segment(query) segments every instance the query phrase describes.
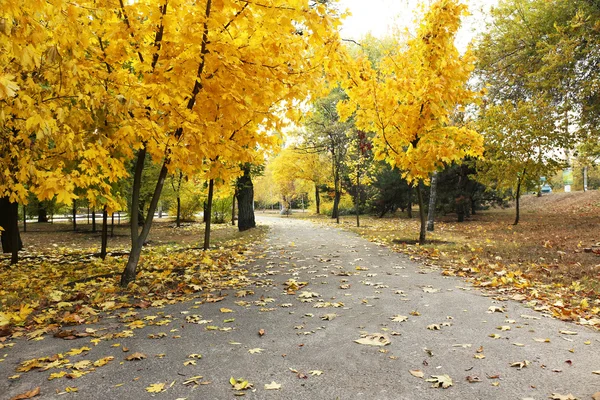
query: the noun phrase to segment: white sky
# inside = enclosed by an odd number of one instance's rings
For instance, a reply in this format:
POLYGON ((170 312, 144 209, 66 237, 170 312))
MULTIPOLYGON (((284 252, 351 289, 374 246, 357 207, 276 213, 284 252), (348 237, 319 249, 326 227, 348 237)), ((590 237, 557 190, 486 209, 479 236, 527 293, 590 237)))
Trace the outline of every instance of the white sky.
MULTIPOLYGON (((420 3, 430 4, 433 0, 339 0, 339 7, 341 11, 347 9, 353 14, 344 20, 341 32, 341 38, 358 40, 369 32, 376 37, 382 37, 392 32, 395 27, 401 29, 414 27, 415 13, 419 8, 420 3)), ((490 7, 497 4, 497 0, 463 0, 463 3, 467 4, 472 15, 463 19, 463 25, 458 35, 456 44, 459 49, 464 50, 469 42, 473 39, 476 34, 485 28, 485 19, 490 7)))

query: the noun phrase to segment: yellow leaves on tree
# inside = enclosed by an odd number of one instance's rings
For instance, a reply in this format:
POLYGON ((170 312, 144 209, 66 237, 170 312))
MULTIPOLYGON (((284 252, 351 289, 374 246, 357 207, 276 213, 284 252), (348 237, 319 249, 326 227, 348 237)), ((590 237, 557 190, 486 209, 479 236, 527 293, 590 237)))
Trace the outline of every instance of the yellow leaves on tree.
POLYGON ((428 181, 430 174, 445 164, 458 162, 466 156, 480 156, 483 151, 483 140, 479 134, 465 126, 456 126, 458 121, 452 121, 452 115, 463 110, 464 106, 476 99, 476 93, 468 89, 466 85, 472 71, 474 60, 469 50, 461 56, 453 43, 460 24, 460 17, 466 13, 466 7, 455 0, 438 0, 430 8, 418 27, 417 35, 404 43, 397 37, 395 46, 388 45, 377 65, 373 66, 365 54, 358 58, 343 85, 350 99, 338 107, 341 117, 349 118, 354 112, 357 128, 375 133, 374 144, 375 157, 386 161, 401 170, 409 181, 428 181))

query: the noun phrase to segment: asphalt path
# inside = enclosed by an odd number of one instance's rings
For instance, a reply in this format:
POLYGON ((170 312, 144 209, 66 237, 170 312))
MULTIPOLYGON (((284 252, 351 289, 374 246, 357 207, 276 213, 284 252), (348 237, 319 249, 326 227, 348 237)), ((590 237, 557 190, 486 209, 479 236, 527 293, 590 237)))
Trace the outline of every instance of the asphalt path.
POLYGON ((442 276, 440 271, 418 263, 348 232, 286 217, 261 217, 258 222, 271 226, 266 243, 251 254, 248 277, 254 282, 242 292, 234 291, 213 294, 219 302, 206 302, 202 296, 190 301, 142 310, 122 310, 105 315, 97 325, 76 327, 80 331, 90 327, 96 336, 65 340, 48 336, 38 342, 18 339, 0 349, 0 399, 7 399, 40 386, 38 398, 81 399, 231 399, 241 395, 250 399, 530 399, 566 398, 590 399, 600 389, 600 332, 553 319, 527 305, 496 293, 481 292, 459 278, 442 276), (72 366, 17 373, 16 369, 23 361, 62 353, 72 366), (79 371, 85 374, 72 380, 65 376, 48 380, 52 373, 79 371), (129 361, 125 359, 137 352, 146 358, 129 361), (453 384, 446 388, 431 387, 446 382, 448 376, 453 384), (65 353, 84 347, 90 348, 78 354, 65 353), (140 329, 132 329, 131 321, 139 321, 140 329), (237 391, 229 381, 239 378, 237 391), (357 343, 361 338, 369 344, 357 343), (158 393, 147 391, 155 387, 158 393))

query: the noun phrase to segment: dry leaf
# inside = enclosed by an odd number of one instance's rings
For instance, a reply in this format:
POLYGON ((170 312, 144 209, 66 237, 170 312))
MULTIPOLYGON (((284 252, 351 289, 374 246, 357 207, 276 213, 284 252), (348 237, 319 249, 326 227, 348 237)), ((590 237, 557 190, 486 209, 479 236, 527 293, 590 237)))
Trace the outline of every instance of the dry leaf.
POLYGON ((474 383, 481 382, 481 379, 477 376, 467 376, 466 379, 469 383, 474 383))
POLYGON ((146 391, 150 393, 158 393, 164 390, 165 386, 165 383, 155 383, 145 388, 146 391))
POLYGON ((445 389, 453 385, 452 379, 447 375, 432 375, 431 378, 430 378, 425 381, 433 383, 432 387, 438 388, 440 387, 445 389))
POLYGON ((505 312, 504 308, 502 307, 494 306, 490 306, 488 309, 488 313, 500 312, 501 313, 505 312))
POLYGON ((578 333, 573 331, 565 330, 559 330, 560 335, 561 334, 568 335, 577 335, 578 333))
POLYGON ((366 335, 357 340, 353 341, 359 344, 378 346, 382 346, 389 345, 391 342, 388 337, 388 335, 375 333, 375 334, 366 335))
POLYGON ((309 371, 309 374, 313 376, 318 376, 322 375, 323 372, 319 370, 313 370, 309 371))
POLYGON ((273 381, 269 384, 265 384, 264 386, 265 390, 277 390, 281 389, 281 384, 279 384, 274 381, 273 381))
POLYGON ((406 316, 400 315, 396 315, 390 318, 392 321, 393 322, 404 322, 408 320, 408 317, 406 316))
POLYGON ((569 393, 568 395, 562 395, 557 393, 553 393, 550 397, 550 399, 557 400, 577 400, 577 398, 573 395, 569 393))
POLYGON ((430 324, 432 325, 428 325, 427 328, 429 330, 439 330, 441 329, 440 325, 436 324, 430 324))
POLYGON ((528 366, 531 363, 527 360, 525 360, 521 362, 517 362, 510 364, 511 367, 515 367, 520 370, 528 366))
POLYGON ((252 348, 254 349, 250 349, 247 351, 251 354, 259 354, 265 349, 259 348, 252 348))
POLYGON ((259 329, 258 334, 258 335, 262 337, 265 333, 265 330, 263 329, 259 329))
POLYGON ((329 313, 331 314, 326 314, 321 317, 321 320, 325 320, 330 321, 336 318, 337 316, 337 314, 333 313, 329 313))
POLYGON ((600 392, 597 392, 593 394, 592 397, 593 400, 600 400, 600 392))
POLYGON ((31 390, 15 396, 10 399, 12 400, 17 400, 28 399, 36 396, 40 394, 40 387, 37 387, 31 390))
POLYGON ((139 352, 135 352, 126 357, 125 360, 129 361, 136 360, 141 360, 146 358, 147 356, 144 354, 139 352))
POLYGON ((409 370, 409 373, 414 376, 418 378, 423 378, 424 376, 424 372, 420 370, 409 370))

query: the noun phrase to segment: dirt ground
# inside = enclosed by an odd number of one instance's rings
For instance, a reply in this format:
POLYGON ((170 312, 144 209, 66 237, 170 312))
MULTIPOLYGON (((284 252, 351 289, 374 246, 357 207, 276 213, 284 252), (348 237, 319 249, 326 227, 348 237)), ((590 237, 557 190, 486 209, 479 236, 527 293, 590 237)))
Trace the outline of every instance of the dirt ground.
MULTIPOLYGON (((70 222, 38 223, 27 222, 27 231, 23 232, 22 222, 20 228, 25 251, 30 252, 42 252, 46 250, 54 250, 58 248, 75 249, 88 249, 92 251, 100 251, 102 221, 97 221, 96 232, 92 232, 92 224, 78 223, 75 233, 70 222)), ((148 238, 149 245, 153 246, 171 244, 194 247, 202 245, 204 238, 204 224, 200 222, 185 222, 178 229, 172 219, 163 218, 154 221, 148 238)), ((131 247, 130 237, 130 227, 124 219, 120 225, 116 221, 111 235, 111 227, 109 219, 109 230, 108 251, 126 251, 131 247)), ((229 224, 213 224, 211 230, 211 244, 218 247, 223 241, 234 239, 238 236, 236 227, 229 224)))

